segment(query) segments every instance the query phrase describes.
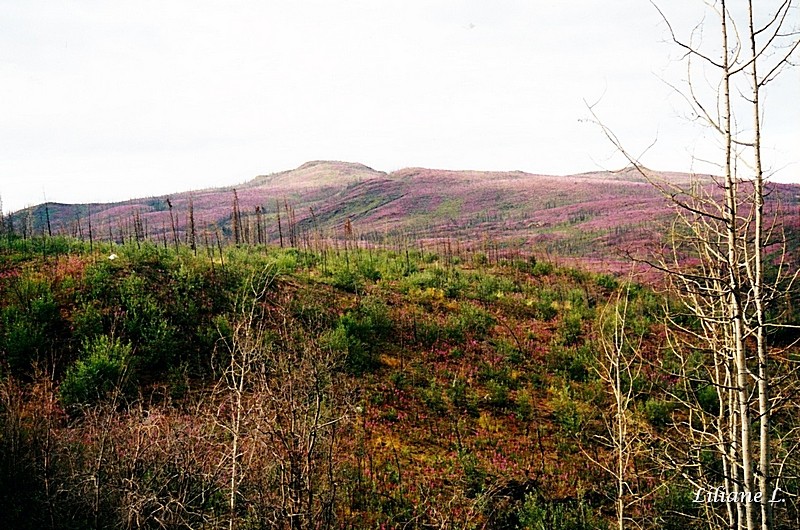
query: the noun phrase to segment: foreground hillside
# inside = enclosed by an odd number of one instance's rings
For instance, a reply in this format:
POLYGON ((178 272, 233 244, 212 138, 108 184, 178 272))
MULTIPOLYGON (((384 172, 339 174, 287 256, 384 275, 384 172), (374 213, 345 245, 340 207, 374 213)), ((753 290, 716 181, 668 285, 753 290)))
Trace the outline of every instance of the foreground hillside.
MULTIPOLYGON (((489 248, 521 249, 574 258, 596 270, 621 267, 623 254, 659 243, 673 212, 661 194, 635 171, 599 172, 567 176, 548 176, 517 172, 451 171, 411 168, 385 174, 357 163, 310 162, 294 170, 258 177, 237 187, 203 190, 109 204, 74 205, 48 204, 20 212, 13 217, 18 233, 67 234, 85 239, 124 241, 136 239, 166 243, 176 239, 214 245, 217 240, 308 246, 313 240, 353 238, 384 245, 406 237, 432 247, 444 241, 456 241, 487 253, 489 248), (351 227, 346 237, 345 226, 351 227)), ((766 200, 771 211, 780 211, 791 229, 797 223, 800 188, 793 185, 774 185, 766 200)), ((717 186, 711 177, 671 173, 655 174, 667 183, 687 185, 694 178, 713 193, 717 186)))
MULTIPOLYGON (((341 248, 317 252, 267 247, 226 248, 212 260, 184 246, 166 249, 148 243, 92 247, 73 239, 8 240, 0 250, 0 520, 5 528, 431 528, 581 529, 610 527, 614 508, 613 455, 607 442, 612 399, 604 374, 603 354, 612 336, 614 303, 622 292, 628 301, 625 332, 636 351, 637 377, 630 381, 638 447, 628 464, 637 481, 631 486, 629 515, 645 528, 692 528, 701 506, 692 503, 692 488, 677 473, 658 466, 656 452, 685 416, 680 404, 670 397, 681 385, 662 367, 671 362, 660 335, 661 299, 649 290, 609 276, 556 267, 541 259, 503 260, 492 266, 486 254, 476 253, 468 261, 409 248, 387 251, 341 248)), ((790 503, 778 515, 790 525, 797 509, 790 503)))

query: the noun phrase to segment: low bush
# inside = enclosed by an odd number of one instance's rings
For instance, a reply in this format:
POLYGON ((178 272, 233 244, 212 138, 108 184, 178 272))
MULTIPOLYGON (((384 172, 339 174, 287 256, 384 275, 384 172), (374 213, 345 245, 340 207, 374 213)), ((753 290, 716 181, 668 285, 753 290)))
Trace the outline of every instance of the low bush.
POLYGON ((661 427, 666 426, 671 420, 671 416, 672 408, 670 404, 664 401, 654 398, 649 398, 644 405, 644 414, 650 424, 654 426, 661 427))
POLYGON ((349 268, 344 268, 342 269, 337 269, 333 274, 330 282, 332 286, 347 292, 356 293, 363 289, 363 282, 357 273, 349 268))
POLYGON ((564 387, 556 391, 554 396, 550 400, 554 419, 564 433, 571 437, 578 436, 581 432, 587 420, 587 404, 573 399, 571 392, 568 386, 564 387))
POLYGON ((518 513, 519 526, 517 528, 521 530, 603 530, 608 528, 608 523, 601 518, 596 516, 593 509, 587 505, 583 499, 569 499, 557 502, 544 500, 535 493, 530 493, 525 496, 524 502, 518 513))
POLYGON ((452 340, 458 342, 463 341, 468 335, 478 340, 483 339, 488 333, 495 322, 494 317, 485 310, 470 303, 463 303, 456 314, 449 317, 446 327, 445 334, 452 340))
POLYGON ((65 324, 48 281, 25 274, 17 279, 13 290, 14 296, 0 314, 0 351, 5 354, 5 360, 12 373, 28 377, 32 372, 33 366, 51 362, 54 345, 65 332, 65 324))
POLYGON ((339 319, 338 331, 334 331, 328 340, 339 341, 346 340, 347 348, 346 366, 353 373, 362 373, 371 369, 377 365, 377 350, 380 342, 385 340, 394 328, 388 309, 384 302, 378 299, 370 298, 364 298, 356 309, 349 311, 339 319))
POLYGON ((558 343, 562 345, 569 346, 575 345, 579 343, 583 334, 582 315, 577 311, 571 311, 566 314, 559 327, 558 334, 558 343))
POLYGON ((60 388, 60 394, 62 402, 66 406, 93 404, 103 400, 114 390, 125 391, 130 380, 128 372, 130 364, 132 347, 127 343, 123 343, 118 339, 109 337, 105 335, 100 335, 85 342, 81 357, 75 364, 68 369, 60 388))

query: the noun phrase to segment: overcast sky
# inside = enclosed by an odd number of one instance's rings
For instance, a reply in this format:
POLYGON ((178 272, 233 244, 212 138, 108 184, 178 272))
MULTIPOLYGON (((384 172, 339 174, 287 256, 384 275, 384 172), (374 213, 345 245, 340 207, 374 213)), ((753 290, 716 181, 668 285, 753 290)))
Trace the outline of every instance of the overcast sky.
MULTIPOLYGON (((522 170, 536 173, 565 174, 621 167, 623 163, 589 117, 584 101, 598 101, 597 113, 635 153, 659 138, 643 159, 655 169, 683 171, 698 167, 691 161, 706 133, 688 125, 681 101, 663 81, 679 84, 683 74, 657 12, 647 1, 438 0, 148 1, 0 1, 0 191, 6 212, 46 200, 65 202, 109 201, 238 183, 259 175, 293 168, 309 160, 329 159, 361 162, 385 172, 411 166, 452 169, 522 170)), ((798 144, 800 76, 795 69, 770 90, 768 160, 783 180, 800 180, 798 144)), ((669 0, 678 27, 691 21, 680 6, 687 0, 669 0)))

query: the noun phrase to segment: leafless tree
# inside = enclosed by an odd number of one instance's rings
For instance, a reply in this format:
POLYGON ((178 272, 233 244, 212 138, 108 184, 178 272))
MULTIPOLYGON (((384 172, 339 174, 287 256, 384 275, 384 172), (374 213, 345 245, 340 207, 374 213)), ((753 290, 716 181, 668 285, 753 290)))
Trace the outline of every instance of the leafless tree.
POLYGON ((614 500, 617 529, 621 530, 632 524, 642 527, 630 513, 630 509, 641 503, 644 498, 654 494, 655 489, 646 493, 638 491, 636 487, 637 480, 642 472, 637 465, 645 453, 647 433, 634 411, 635 393, 635 381, 641 377, 644 364, 640 357, 643 341, 643 332, 632 332, 630 304, 630 284, 626 283, 617 293, 616 298, 603 308, 597 323, 599 340, 601 348, 595 370, 611 402, 611 408, 602 414, 605 430, 597 439, 612 455, 611 463, 584 451, 587 458, 607 472, 615 482, 614 500))
POLYGON ((293 529, 320 529, 332 527, 335 517, 335 504, 337 496, 338 436, 347 418, 347 385, 343 380, 334 381, 342 362, 337 351, 319 346, 310 331, 293 322, 288 312, 289 299, 277 288, 274 269, 268 268, 247 280, 245 289, 239 296, 229 329, 222 331, 221 359, 225 358, 223 374, 218 388, 221 425, 228 434, 229 452, 225 460, 229 473, 228 501, 230 511, 229 528, 235 528, 241 507, 269 527, 293 529))
POLYGON ((779 215, 768 217, 764 204, 769 192, 763 161, 763 100, 769 83, 791 65, 800 45, 796 24, 796 6, 793 0, 763 2, 706 1, 707 16, 684 37, 657 5, 673 43, 682 51, 687 70, 686 88, 679 90, 695 118, 718 138, 723 151, 718 163, 722 176, 694 180, 689 186, 682 186, 646 169, 607 127, 602 129, 636 169, 670 201, 677 213, 666 250, 650 263, 665 273, 682 310, 669 313, 667 324, 674 361, 669 368, 680 381, 671 394, 681 406, 675 416, 671 438, 665 438, 664 462, 670 464, 700 492, 721 489, 725 501, 701 504, 711 527, 768 530, 775 527, 772 501, 782 477, 776 454, 785 462, 792 444, 775 429, 770 419, 787 405, 786 394, 796 378, 780 349, 770 344, 769 331, 780 325, 780 294, 792 288, 796 276, 787 265, 779 215), (710 453, 721 469, 703 462, 710 453), (688 325, 687 316, 698 324, 688 325))

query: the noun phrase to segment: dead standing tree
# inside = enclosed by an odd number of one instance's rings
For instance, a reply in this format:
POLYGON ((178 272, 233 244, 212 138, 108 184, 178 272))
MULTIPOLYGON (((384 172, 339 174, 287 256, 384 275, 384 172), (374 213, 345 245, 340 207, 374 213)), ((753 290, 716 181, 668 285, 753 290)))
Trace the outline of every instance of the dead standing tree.
POLYGON ((610 302, 602 311, 597 322, 599 341, 601 348, 595 370, 611 402, 610 409, 602 414, 606 432, 596 438, 611 454, 611 462, 604 461, 584 451, 586 456, 610 475, 616 484, 613 498, 615 505, 616 527, 621 530, 635 520, 631 512, 638 512, 644 497, 655 493, 638 491, 636 484, 643 474, 639 462, 644 460, 646 432, 635 415, 635 401, 636 397, 635 382, 641 378, 644 364, 640 356, 643 342, 643 331, 635 333, 631 322, 635 317, 630 309, 630 284, 628 283, 617 292, 616 299, 610 302))
POLYGON ((237 296, 232 319, 219 329, 221 340, 216 359, 220 367, 221 375, 215 394, 221 396, 217 422, 227 434, 229 441, 229 451, 223 459, 223 466, 228 470, 229 480, 227 491, 228 509, 228 526, 231 530, 237 526, 241 483, 244 477, 241 471, 243 457, 248 456, 242 452, 243 438, 248 435, 253 416, 253 401, 251 397, 257 374, 263 369, 266 334, 266 321, 263 317, 263 306, 274 277, 269 270, 264 270, 259 278, 251 277, 237 296))
POLYGON ((225 329, 220 329, 222 339, 217 358, 222 372, 216 394, 221 399, 217 422, 227 434, 228 451, 223 463, 228 471, 227 499, 229 512, 228 528, 235 528, 244 509, 266 527, 304 530, 333 528, 337 495, 338 431, 347 419, 347 385, 335 377, 341 363, 340 353, 319 345, 309 330, 291 321, 288 299, 279 295, 273 270, 269 267, 247 281, 237 300, 234 315, 225 329))

